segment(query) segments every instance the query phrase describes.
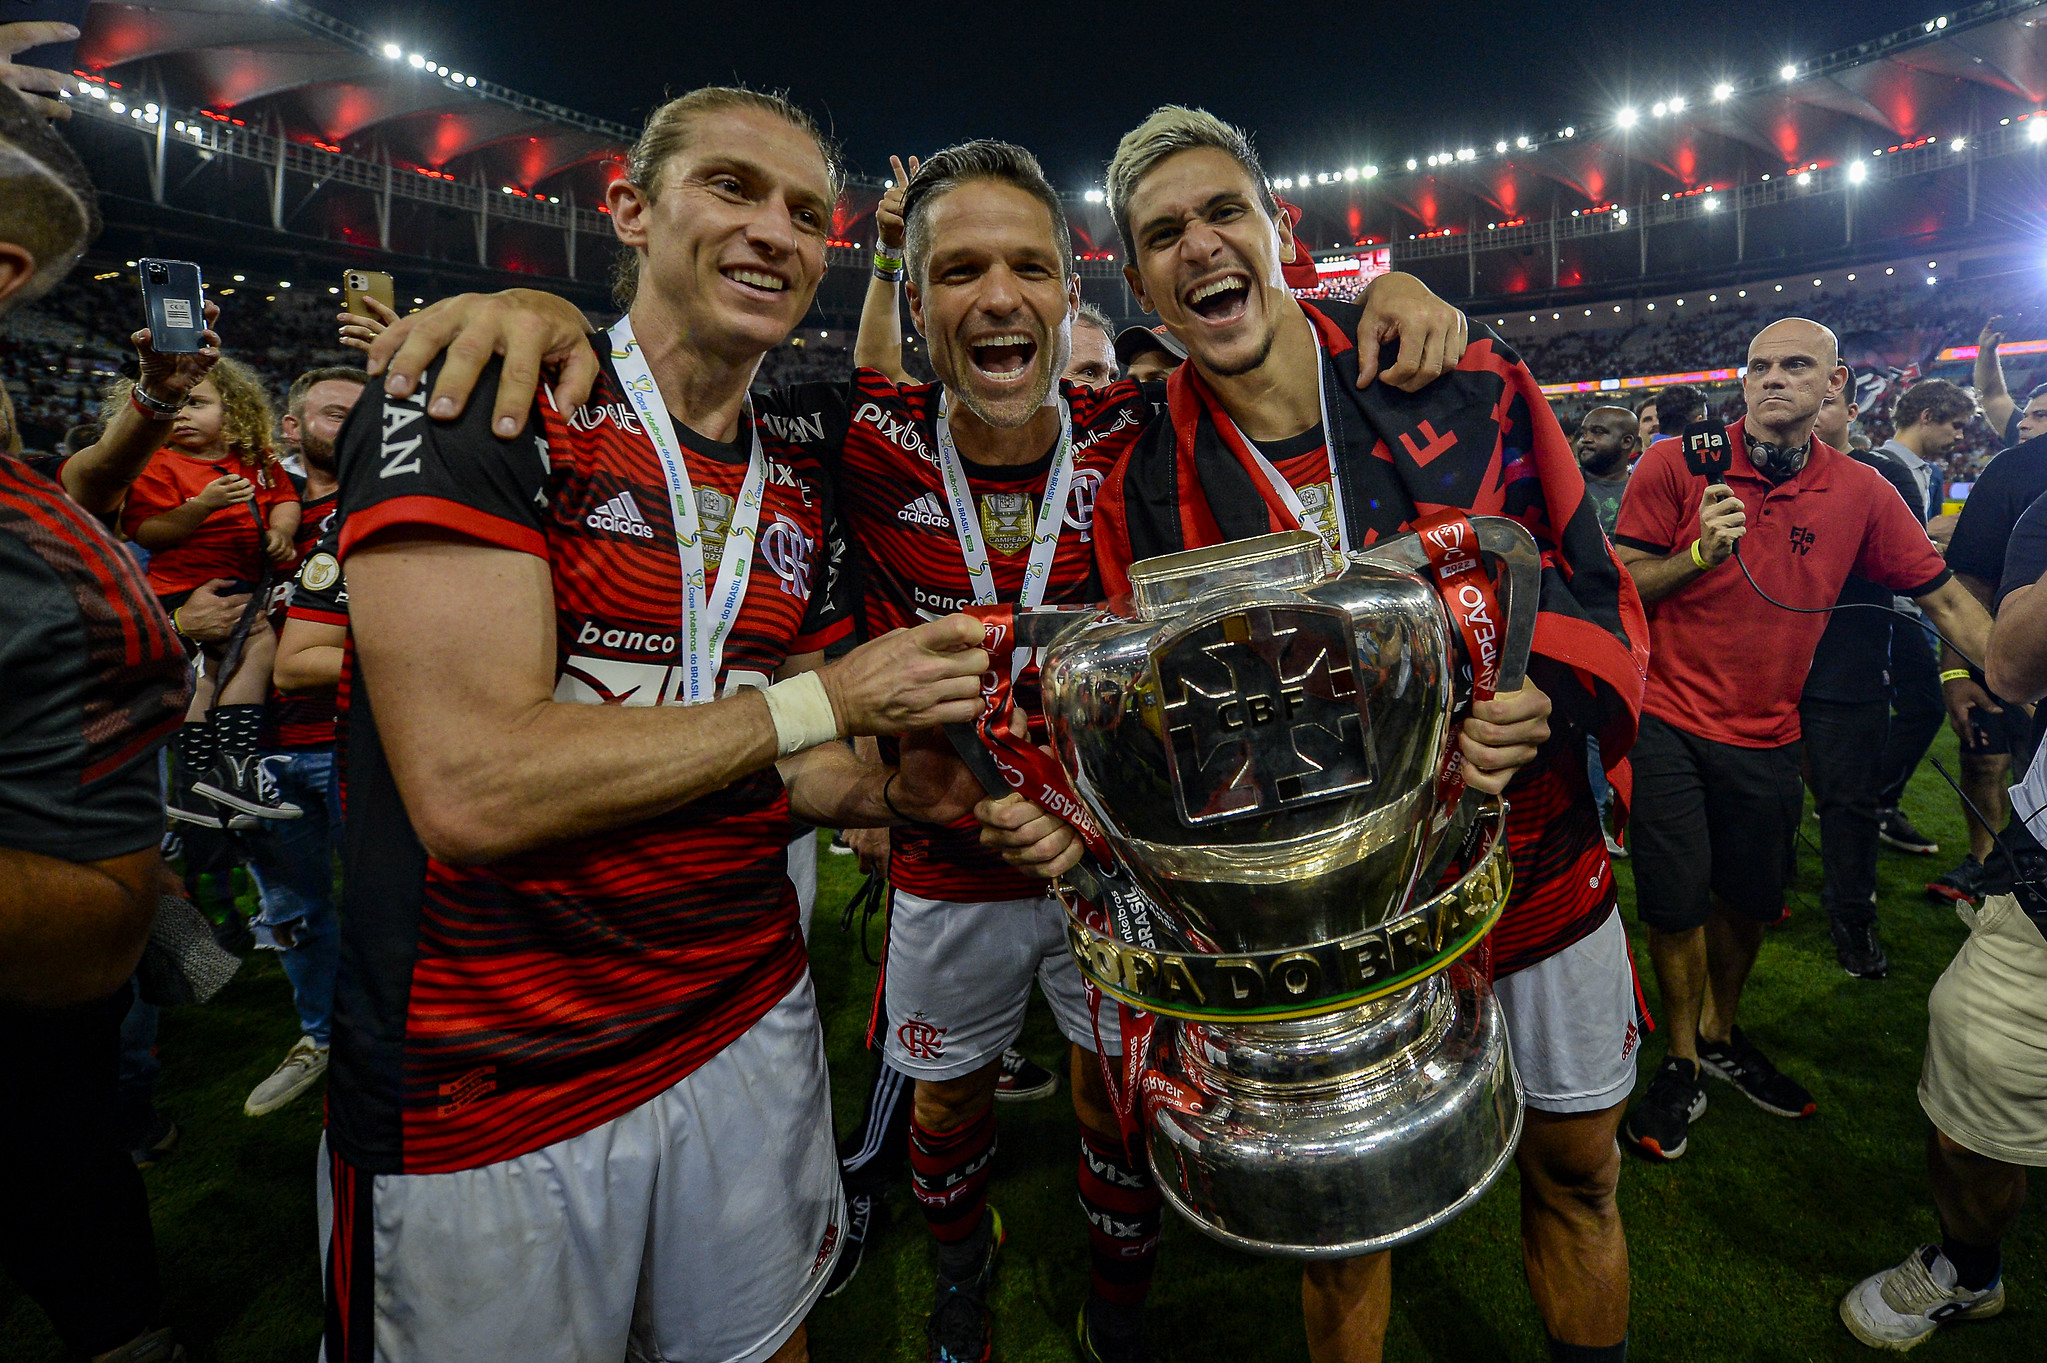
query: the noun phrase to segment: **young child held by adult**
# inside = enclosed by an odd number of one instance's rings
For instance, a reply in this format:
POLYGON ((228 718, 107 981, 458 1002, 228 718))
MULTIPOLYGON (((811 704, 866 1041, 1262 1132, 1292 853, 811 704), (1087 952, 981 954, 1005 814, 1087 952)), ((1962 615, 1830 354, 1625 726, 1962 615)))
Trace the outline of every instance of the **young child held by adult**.
MULTIPOLYGON (((124 532, 151 554, 147 576, 175 627, 177 612, 196 588, 216 579, 228 579, 230 592, 249 592, 257 603, 295 560, 294 538, 301 514, 299 495, 274 451, 272 408, 255 373, 233 359, 222 358, 196 386, 171 425, 168 441, 132 485, 121 517, 124 532)), ((173 745, 181 775, 174 778, 167 811, 171 818, 211 827, 238 826, 236 818, 294 819, 303 812, 268 789, 258 764, 258 744, 276 650, 276 638, 262 612, 252 608, 233 640, 198 644, 204 660, 186 719, 173 745)), ((109 405, 128 402, 125 379, 108 394, 109 405)))

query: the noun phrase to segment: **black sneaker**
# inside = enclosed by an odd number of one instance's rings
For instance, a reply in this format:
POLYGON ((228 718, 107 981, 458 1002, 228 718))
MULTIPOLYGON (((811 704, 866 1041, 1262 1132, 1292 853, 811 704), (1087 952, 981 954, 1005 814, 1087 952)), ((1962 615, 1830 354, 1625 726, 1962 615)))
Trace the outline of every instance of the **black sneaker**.
POLYGON ((1141 1307, 1115 1307, 1091 1295, 1080 1310, 1076 1327, 1080 1355, 1084 1363, 1149 1363, 1150 1355, 1141 1307))
POLYGON ((1879 937, 1876 923, 1873 919, 1862 923, 1829 923, 1839 963, 1848 974, 1857 978, 1874 980, 1885 978, 1888 968, 1887 956, 1879 937))
POLYGON ((844 1231, 844 1244, 822 1295, 827 1298, 835 1296, 847 1287, 859 1270, 868 1238, 879 1228, 877 1222, 879 1198, 871 1192, 856 1193, 848 1190, 846 1197, 847 1216, 844 1231))
POLYGON ((1932 855, 1939 851, 1938 843, 1915 828, 1902 811, 1897 809, 1878 810, 1877 818, 1878 832, 1881 842, 1903 852, 1920 855, 1932 855))
POLYGON ((956 1283, 940 1275, 937 1283, 933 1310, 927 1323, 928 1363, 986 1363, 992 1353, 992 1315, 985 1301, 999 1253, 1006 1238, 999 1215, 992 1206, 986 1212, 990 1220, 989 1247, 981 1268, 970 1280, 956 1283))
POLYGON ((138 1170, 147 1170, 156 1166, 174 1150, 181 1136, 181 1131, 174 1121, 151 1108, 146 1125, 133 1139, 135 1144, 131 1150, 131 1157, 138 1170))
POLYGON ((1001 1055, 995 1097, 1001 1101, 1026 1101, 1049 1096, 1058 1090, 1058 1078, 1052 1071, 1035 1063, 1014 1049, 1006 1049, 1001 1055))
POLYGON ((274 779, 259 757, 240 758, 224 752, 218 755, 212 768, 192 785, 194 792, 231 811, 261 819, 292 820, 302 816, 302 808, 281 798, 274 779))
POLYGON ((223 824, 218 806, 211 800, 196 793, 189 783, 181 784, 174 782, 165 802, 166 819, 173 825, 183 823, 211 829, 221 829, 223 824))
POLYGON ((1936 879, 1925 884, 1924 889, 1929 899, 1954 904, 1976 905, 1982 896, 1989 873, 1986 864, 1978 861, 1972 856, 1966 856, 1956 867, 1936 879))
POLYGON ((1776 1115, 1794 1119, 1809 1117, 1817 1112, 1816 1100, 1804 1087, 1782 1074, 1747 1038, 1739 1027, 1734 1027, 1727 1043, 1715 1043, 1700 1035, 1697 1044, 1701 1067, 1704 1072, 1733 1085, 1758 1106, 1776 1115))
POLYGON ((1706 1110, 1707 1100, 1696 1064, 1668 1055, 1657 1071, 1642 1101, 1625 1117, 1622 1136, 1643 1155, 1671 1162, 1683 1156, 1688 1144, 1688 1127, 1706 1110))

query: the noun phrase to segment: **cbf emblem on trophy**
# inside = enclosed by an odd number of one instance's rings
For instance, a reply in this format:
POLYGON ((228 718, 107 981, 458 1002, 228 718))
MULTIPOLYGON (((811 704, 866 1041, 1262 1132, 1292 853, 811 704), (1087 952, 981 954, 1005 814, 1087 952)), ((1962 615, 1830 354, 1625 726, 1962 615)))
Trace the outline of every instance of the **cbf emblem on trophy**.
MULTIPOLYGON (((1059 630, 1042 666, 1044 708, 1059 765, 1111 849, 1068 877, 1069 943, 1084 973, 1109 997, 1158 1017, 1149 1052, 1133 1067, 1152 1167, 1172 1204, 1214 1238, 1255 1251, 1310 1258, 1354 1256, 1423 1235, 1468 1207, 1507 1165, 1521 1129, 1521 1094, 1498 1005, 1484 976, 1459 964, 1495 923, 1511 886, 1502 803, 1448 778, 1455 726, 1471 700, 1472 611, 1442 593, 1472 588, 1487 597, 1491 682, 1504 691, 1520 686, 1533 636, 1540 563, 1534 540, 1513 521, 1483 516, 1462 527, 1479 559, 1452 582, 1412 533, 1334 562, 1317 534, 1298 530, 1145 561, 1131 568, 1132 595, 1059 630)), ((1019 613, 1019 638, 1036 627, 1019 613)))

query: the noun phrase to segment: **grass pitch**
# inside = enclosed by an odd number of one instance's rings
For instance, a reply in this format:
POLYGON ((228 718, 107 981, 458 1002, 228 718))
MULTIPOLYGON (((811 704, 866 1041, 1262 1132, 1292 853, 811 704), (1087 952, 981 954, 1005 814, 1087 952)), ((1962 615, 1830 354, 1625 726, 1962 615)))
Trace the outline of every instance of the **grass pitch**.
MULTIPOLYGON (((1789 925, 1770 933, 1744 1003, 1742 1024, 1776 1061, 1818 1095, 1820 1115, 1802 1123, 1770 1117, 1715 1080, 1686 1158, 1667 1166, 1627 1158, 1620 1188, 1633 1272, 1632 1357, 1648 1360, 1876 1359, 1841 1327, 1835 1307, 1848 1286, 1937 1234, 1924 1171, 1925 1120, 1914 1097, 1930 988, 1966 933, 1953 913, 1926 900, 1920 886, 1961 854, 1963 831, 1954 794, 1929 767, 1912 783, 1905 809, 1943 845, 1936 858, 1882 854, 1880 909, 1892 973, 1884 982, 1854 981, 1837 967, 1818 900, 1817 824, 1807 819, 1789 925)), ((171 1317, 198 1363, 306 1363, 315 1358, 321 1318, 312 1192, 321 1104, 312 1096, 261 1121, 243 1117, 240 1104, 297 1035, 287 985, 273 958, 260 952, 213 1005, 165 1014, 160 1102, 185 1131, 178 1153, 147 1176, 171 1317)), ((1074 1315, 1086 1290, 1086 1233, 1074 1195, 1075 1128, 1065 1092, 1047 1100, 1002 1106, 991 1193, 1010 1233, 995 1291, 997 1359, 1072 1360, 1074 1315)), ((1520 1267, 1517 1180, 1512 1169, 1476 1208, 1425 1243, 1397 1252, 1388 1360, 1541 1362, 1548 1357, 1520 1267)), ((1304 1359, 1297 1266, 1223 1250, 1170 1213, 1149 1313, 1156 1359, 1245 1363, 1304 1359)), ((854 1286, 811 1316, 812 1356, 821 1363, 921 1360, 934 1254, 906 1190, 901 1190, 854 1286)), ((842 1130, 857 1118, 872 1064, 860 1047, 876 976, 837 914, 858 880, 851 858, 825 856, 812 951, 842 1130)), ((2010 1306, 1998 1320, 1944 1329, 1918 1358, 2035 1363, 2047 1353, 2047 1214, 2031 1209, 2004 1248, 2010 1306)), ((54 1363, 63 1355, 36 1307, 0 1278, 0 1361, 54 1363)), ((1056 1067, 1064 1046, 1041 1002, 1033 1003, 1022 1048, 1056 1067)), ((1640 933, 1632 924, 1632 873, 1620 863, 1621 898, 1652 1010, 1659 1004, 1640 933)), ((1664 1053, 1660 1035, 1649 1036, 1640 1064, 1645 1078, 1664 1053)), ((1954 741, 1944 731, 1934 754, 1954 771, 1954 741)))

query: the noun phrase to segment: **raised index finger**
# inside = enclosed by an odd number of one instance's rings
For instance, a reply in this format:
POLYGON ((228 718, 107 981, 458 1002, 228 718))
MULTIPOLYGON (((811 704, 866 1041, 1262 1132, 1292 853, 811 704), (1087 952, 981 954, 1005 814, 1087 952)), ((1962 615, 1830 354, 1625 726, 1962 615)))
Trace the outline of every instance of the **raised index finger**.
POLYGON ((16 54, 50 44, 70 41, 80 36, 79 30, 71 24, 57 21, 23 21, 0 24, 0 58, 10 58, 16 54))

